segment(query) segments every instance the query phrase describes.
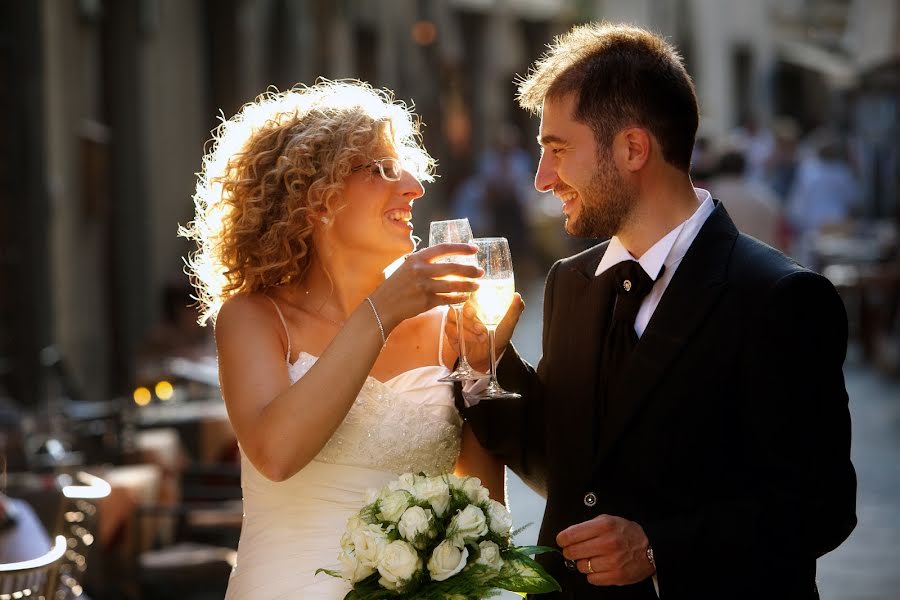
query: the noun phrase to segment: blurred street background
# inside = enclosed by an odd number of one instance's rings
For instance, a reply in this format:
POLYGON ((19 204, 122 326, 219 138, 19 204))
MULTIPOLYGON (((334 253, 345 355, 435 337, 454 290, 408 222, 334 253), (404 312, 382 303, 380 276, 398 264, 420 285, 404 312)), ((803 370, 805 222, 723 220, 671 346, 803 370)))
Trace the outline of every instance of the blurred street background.
MULTIPOLYGON (((859 474, 859 528, 844 545, 818 562, 823 600, 886 599, 898 597, 900 538, 900 95, 900 0, 10 0, 0 4, 0 109, 7 118, 0 142, 0 488, 43 534, 69 536, 65 587, 95 598, 221 598, 241 520, 235 444, 218 393, 212 332, 198 327, 182 259, 192 248, 175 234, 193 215, 192 193, 210 131, 267 88, 314 82, 318 78, 358 78, 391 89, 423 118, 425 147, 438 159, 437 179, 413 208, 419 236, 433 219, 468 216, 475 234, 509 238, 519 288, 529 306, 514 339, 526 358, 539 360, 543 278, 553 261, 597 242, 566 237, 558 199, 533 191, 538 120, 515 105, 515 81, 554 37, 576 23, 602 19, 631 22, 660 32, 679 48, 696 85, 701 107, 701 125, 692 167, 694 182, 722 200, 740 228, 829 277, 844 298, 850 320, 851 348, 845 369, 854 427, 853 458, 859 474), (89 491, 63 494, 73 481, 89 491)), ((536 538, 544 502, 510 476, 510 501, 517 523, 534 523, 520 541, 536 538)), ((11 546, 1 529, 0 564, 11 546)))

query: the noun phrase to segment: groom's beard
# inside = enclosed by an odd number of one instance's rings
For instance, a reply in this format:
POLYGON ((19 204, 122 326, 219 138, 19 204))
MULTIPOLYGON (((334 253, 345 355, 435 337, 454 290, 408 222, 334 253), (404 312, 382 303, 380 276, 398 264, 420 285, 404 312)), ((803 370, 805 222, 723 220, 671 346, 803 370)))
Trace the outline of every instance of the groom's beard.
POLYGON ((569 234, 577 237, 598 238, 609 238, 619 231, 628 218, 636 196, 636 191, 620 175, 616 169, 611 157, 601 155, 598 159, 598 167, 583 194, 580 217, 566 229, 569 234))

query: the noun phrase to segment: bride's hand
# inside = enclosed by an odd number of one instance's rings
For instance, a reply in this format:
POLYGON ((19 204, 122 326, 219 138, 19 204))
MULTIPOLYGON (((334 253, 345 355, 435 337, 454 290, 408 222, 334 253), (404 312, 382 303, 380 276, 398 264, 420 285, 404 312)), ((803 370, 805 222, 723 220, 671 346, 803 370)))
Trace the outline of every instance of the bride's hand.
POLYGON ((478 289, 477 279, 483 275, 483 270, 476 266, 453 263, 434 263, 441 257, 452 255, 471 255, 477 252, 476 247, 466 244, 439 244, 411 254, 396 271, 381 284, 370 296, 377 307, 387 333, 401 322, 438 306, 465 301, 466 295, 478 289), (448 277, 461 278, 457 280, 443 279, 448 277))
MULTIPOLYGON (((478 318, 471 300, 464 305, 463 333, 467 360, 471 366, 478 370, 487 373, 490 367, 490 347, 487 329, 478 318)), ((497 328, 495 335, 495 348, 497 359, 504 352, 512 336, 514 330, 525 307, 524 303, 519 293, 515 293, 514 297, 503 319, 497 328)), ((455 351, 459 354, 459 344, 456 321, 456 311, 450 311, 445 326, 445 333, 455 351)))

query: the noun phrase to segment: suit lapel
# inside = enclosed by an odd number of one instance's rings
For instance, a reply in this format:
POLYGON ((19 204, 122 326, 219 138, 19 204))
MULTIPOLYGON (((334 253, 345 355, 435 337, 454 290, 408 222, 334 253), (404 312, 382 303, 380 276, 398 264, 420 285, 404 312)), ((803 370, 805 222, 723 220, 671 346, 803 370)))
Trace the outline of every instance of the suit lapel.
MULTIPOLYGON (((610 294, 603 277, 596 277, 594 273, 602 254, 595 259, 580 266, 573 266, 567 273, 563 293, 560 297, 566 299, 566 306, 560 314, 560 321, 565 324, 565 331, 559 347, 564 348, 563 375, 567 398, 556 398, 556 404, 561 410, 560 418, 566 425, 566 444, 570 446, 567 455, 582 457, 589 462, 593 455, 598 418, 596 401, 597 369, 600 346, 599 342, 605 334, 606 317, 609 313, 610 294)), ((573 473, 589 471, 589 466, 584 469, 573 469, 573 473)))
POLYGON ((730 253, 737 235, 737 231, 721 204, 717 204, 678 267, 636 348, 627 366, 616 395, 609 404, 609 412, 602 425, 595 462, 598 466, 627 429, 630 421, 646 402, 675 358, 681 354, 695 332, 703 322, 725 289, 725 276, 730 253))

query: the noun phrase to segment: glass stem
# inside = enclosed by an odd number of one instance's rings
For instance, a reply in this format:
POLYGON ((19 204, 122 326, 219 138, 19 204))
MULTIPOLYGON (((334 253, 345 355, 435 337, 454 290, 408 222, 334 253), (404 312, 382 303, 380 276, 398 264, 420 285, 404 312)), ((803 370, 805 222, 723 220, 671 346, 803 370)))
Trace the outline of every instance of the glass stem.
POLYGON ((462 307, 454 306, 453 309, 455 310, 460 353, 459 356, 459 367, 462 369, 468 369, 469 365, 466 358, 466 354, 462 323, 463 317, 463 311, 462 307))
POLYGON ((489 385, 490 387, 498 385, 496 374, 495 340, 495 328, 489 328, 490 352, 491 363, 490 366, 490 380, 489 385))

